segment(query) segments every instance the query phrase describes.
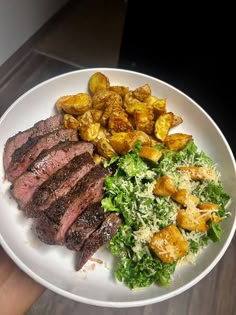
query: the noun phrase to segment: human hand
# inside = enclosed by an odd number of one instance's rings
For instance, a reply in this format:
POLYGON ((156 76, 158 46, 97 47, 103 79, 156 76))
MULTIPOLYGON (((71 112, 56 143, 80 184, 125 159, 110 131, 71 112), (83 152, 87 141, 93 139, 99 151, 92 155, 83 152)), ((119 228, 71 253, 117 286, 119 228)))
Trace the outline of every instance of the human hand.
POLYGON ((15 263, 9 258, 0 245, 0 311, 1 315, 23 315, 31 306, 46 289, 37 283, 17 267, 15 263))

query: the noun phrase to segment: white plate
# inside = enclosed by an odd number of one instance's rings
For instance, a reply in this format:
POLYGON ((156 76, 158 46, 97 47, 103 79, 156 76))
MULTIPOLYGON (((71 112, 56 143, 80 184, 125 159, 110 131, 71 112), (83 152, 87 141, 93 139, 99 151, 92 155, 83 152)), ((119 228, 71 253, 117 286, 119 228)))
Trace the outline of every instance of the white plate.
POLYGON ((63 247, 45 245, 35 238, 31 230, 31 219, 26 219, 21 211, 19 211, 14 200, 10 198, 8 191, 9 183, 5 181, 2 160, 0 166, 0 241, 3 247, 16 264, 30 276, 38 282, 55 292, 76 301, 99 306, 116 307, 128 307, 141 306, 162 301, 172 297, 191 287, 208 274, 224 254, 231 241, 236 227, 235 198, 236 175, 234 158, 230 148, 220 130, 206 112, 190 98, 175 88, 157 79, 143 74, 125 70, 102 68, 95 68, 72 72, 50 79, 35 87, 23 95, 10 107, 0 120, 0 153, 2 157, 4 145, 7 139, 19 131, 30 127, 36 122, 53 114, 55 101, 63 95, 87 91, 88 78, 96 71, 101 71, 108 76, 112 85, 121 85, 128 86, 133 89, 147 83, 151 86, 153 95, 167 98, 167 108, 183 118, 184 122, 176 128, 175 132, 183 132, 192 134, 197 145, 213 158, 221 172, 225 190, 232 196, 232 202, 229 208, 233 215, 223 223, 224 233, 222 240, 218 243, 209 245, 198 258, 195 265, 190 265, 178 268, 175 273, 172 283, 169 287, 165 288, 154 285, 149 288, 133 291, 114 280, 113 271, 113 259, 110 253, 103 249, 99 250, 95 256, 103 261, 102 265, 89 260, 82 272, 75 272, 74 267, 75 253, 63 247))

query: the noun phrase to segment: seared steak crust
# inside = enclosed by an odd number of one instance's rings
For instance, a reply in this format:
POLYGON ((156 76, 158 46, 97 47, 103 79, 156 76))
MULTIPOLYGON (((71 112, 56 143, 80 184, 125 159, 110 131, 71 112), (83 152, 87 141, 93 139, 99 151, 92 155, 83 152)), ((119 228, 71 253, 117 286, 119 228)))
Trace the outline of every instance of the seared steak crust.
POLYGON ((88 151, 92 156, 93 150, 93 144, 81 141, 82 142, 74 142, 66 141, 61 143, 48 150, 42 152, 38 157, 22 175, 15 180, 11 187, 11 192, 13 196, 17 201, 20 207, 24 208, 31 199, 32 196, 36 189, 44 182, 54 173, 65 165, 76 156, 88 151))
POLYGON ((38 122, 31 128, 24 131, 21 131, 16 134, 8 139, 5 145, 4 152, 3 160, 5 172, 7 170, 12 158, 12 154, 13 154, 15 150, 19 148, 31 138, 45 134, 61 128, 62 126, 62 121, 63 115, 59 114, 58 114, 45 119, 38 122))
POLYGON ((80 249, 84 242, 95 229, 100 225, 107 215, 101 207, 100 202, 89 205, 86 209, 76 220, 72 225, 69 230, 66 236, 66 245, 69 249, 78 251, 80 249))
POLYGON ((6 172, 6 178, 11 181, 12 181, 17 177, 21 175, 26 170, 43 150, 46 150, 51 148, 55 145, 59 143, 67 140, 72 141, 78 141, 78 135, 76 130, 72 129, 66 129, 62 128, 62 129, 57 130, 45 135, 32 138, 29 139, 23 146, 19 148, 13 153, 11 162, 6 172))
POLYGON ((90 172, 85 175, 67 195, 59 199, 54 203, 46 210, 44 212, 48 218, 59 226, 58 231, 55 236, 55 239, 58 244, 65 244, 65 236, 68 230, 72 224, 82 212, 86 209, 89 204, 93 203, 98 202, 102 199, 103 195, 103 185, 105 178, 106 174, 106 170, 99 166, 96 166, 90 170, 90 172))
POLYGON ((90 235, 84 243, 79 253, 77 269, 79 271, 88 260, 98 249, 109 241, 110 241, 113 236, 114 236, 122 222, 120 217, 115 213, 110 213, 103 222, 101 226, 95 231, 90 235))
POLYGON ((26 212, 29 214, 35 213, 37 216, 37 212, 46 210, 50 205, 61 197, 65 196, 72 188, 91 168, 95 166, 95 164, 90 153, 86 152, 75 157, 64 166, 52 175, 41 185, 36 189, 34 193, 30 202, 28 203, 26 212))

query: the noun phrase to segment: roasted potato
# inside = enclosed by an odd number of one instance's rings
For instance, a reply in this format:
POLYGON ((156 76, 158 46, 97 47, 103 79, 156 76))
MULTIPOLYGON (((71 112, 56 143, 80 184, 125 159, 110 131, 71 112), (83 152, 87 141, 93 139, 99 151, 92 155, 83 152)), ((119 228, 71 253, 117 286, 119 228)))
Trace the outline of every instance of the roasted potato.
POLYGON ((170 263, 184 256, 185 256, 188 251, 188 243, 179 230, 175 225, 171 225, 154 234, 149 243, 149 245, 151 248, 155 253, 162 261, 166 263, 170 263))
POLYGON ((165 113, 160 115, 155 122, 154 133, 157 139, 163 141, 165 140, 171 127, 173 122, 173 118, 174 114, 171 112, 167 113, 165 113))
POLYGON ((63 124, 65 128, 67 128, 78 129, 80 125, 79 121, 72 115, 70 114, 64 114, 63 119, 63 124))
POLYGON ((155 118, 159 117, 160 115, 165 113, 167 112, 166 107, 166 99, 164 98, 162 99, 157 99, 153 104, 152 102, 152 106, 154 111, 155 118))
POLYGON ((110 137, 110 143, 114 149, 117 153, 122 155, 128 153, 135 145, 138 140, 141 140, 142 144, 145 145, 150 145, 151 142, 149 137, 148 136, 148 135, 141 131, 132 131, 128 132, 122 132, 116 133, 110 137))
POLYGON ((93 141, 97 138, 99 131, 100 127, 100 123, 94 123, 80 127, 79 132, 80 137, 85 141, 93 141))
POLYGON ((151 96, 151 89, 149 85, 150 84, 146 84, 144 85, 139 87, 135 89, 132 93, 135 98, 142 102, 143 101, 148 97, 151 96))
POLYGON ((133 115, 136 128, 138 130, 144 131, 146 133, 151 135, 153 133, 154 125, 154 120, 153 122, 154 116, 152 112, 153 111, 145 110, 146 111, 135 110, 133 115))
POLYGON ((108 90, 99 90, 93 95, 92 99, 93 107, 94 109, 103 110, 108 106, 111 105, 114 107, 116 106, 117 107, 122 108, 122 99, 120 95, 115 92, 108 90))
POLYGON ((114 92, 115 92, 121 96, 123 100, 125 96, 129 91, 129 88, 124 86, 110 86, 110 88, 109 89, 114 92))
POLYGON ((199 211, 195 208, 194 211, 192 208, 190 212, 188 209, 182 209, 178 210, 176 220, 177 225, 182 228, 191 231, 202 232, 206 232, 208 228, 206 222, 199 211))
POLYGON ((102 90, 109 89, 110 85, 110 82, 107 76, 100 72, 95 72, 90 78, 88 84, 89 91, 93 94, 95 94, 98 90, 102 90))
POLYGON ((86 111, 83 115, 78 116, 77 119, 79 123, 79 128, 83 127, 81 126, 86 126, 92 124, 94 122, 92 114, 90 110, 86 111))
POLYGON ((108 124, 108 128, 113 132, 124 132, 133 130, 133 127, 128 118, 128 114, 124 111, 119 111, 121 112, 115 112, 110 115, 108 124))
POLYGON ((164 196, 164 197, 173 195, 176 191, 176 188, 174 179, 168 176, 163 176, 156 180, 156 182, 154 188, 153 193, 158 196, 164 196))
POLYGON ((92 102, 91 96, 89 94, 85 93, 79 93, 75 95, 65 96, 63 96, 57 100, 56 105, 57 108, 60 109, 64 110, 66 113, 74 115, 80 115, 84 113, 91 108, 92 102))
POLYGON ((103 114, 103 111, 102 110, 94 109, 92 107, 91 112, 94 122, 99 122, 103 114))
POLYGON ((175 127, 182 123, 183 121, 183 119, 179 116, 174 114, 171 128, 175 127))
POLYGON ((176 134, 167 135, 167 136, 164 141, 164 143, 167 147, 168 148, 173 151, 177 151, 183 149, 190 140, 191 138, 192 140, 192 135, 180 133, 174 133, 176 134))
POLYGON ((162 155, 162 152, 159 150, 155 148, 150 146, 147 146, 143 145, 139 153, 139 156, 147 160, 151 161, 155 163, 159 160, 162 155))
POLYGON ((97 150, 99 154, 107 159, 109 159, 113 157, 117 156, 117 154, 113 148, 105 138, 101 138, 103 139, 99 139, 97 143, 97 150))

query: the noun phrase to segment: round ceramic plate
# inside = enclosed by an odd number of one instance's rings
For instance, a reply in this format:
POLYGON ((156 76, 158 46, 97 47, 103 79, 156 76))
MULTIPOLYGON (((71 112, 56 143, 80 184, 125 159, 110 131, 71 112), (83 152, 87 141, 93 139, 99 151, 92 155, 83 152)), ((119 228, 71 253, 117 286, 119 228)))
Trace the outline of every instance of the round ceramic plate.
POLYGON ((223 224, 224 234, 220 242, 209 245, 198 257, 194 265, 187 265, 177 268, 171 285, 167 287, 159 287, 155 285, 145 289, 131 290, 115 280, 113 271, 114 263, 112 256, 105 248, 101 248, 94 256, 95 260, 90 260, 79 273, 75 271, 75 253, 63 247, 57 246, 51 246, 41 243, 33 234, 31 230, 32 219, 26 219, 22 211, 17 208, 17 204, 9 195, 9 182, 5 181, 2 159, 0 165, 0 242, 4 249, 20 268, 39 283, 53 291, 73 300, 98 306, 117 307, 128 307, 141 306, 162 301, 172 297, 190 288, 210 272, 224 254, 232 239, 236 226, 235 187, 236 179, 234 158, 229 146, 221 132, 214 122, 204 110, 190 98, 175 88, 153 77, 139 73, 120 69, 94 68, 67 73, 48 80, 33 88, 18 99, 7 111, 0 120, 0 155, 2 156, 5 143, 9 137, 20 131, 31 127, 35 122, 48 117, 55 112, 54 102, 62 95, 74 94, 87 91, 88 81, 91 75, 96 71, 100 71, 108 76, 112 85, 123 85, 133 89, 147 83, 151 86, 153 95, 167 98, 167 109, 184 118, 184 122, 176 128, 174 132, 182 132, 193 135, 194 140, 198 147, 206 152, 217 164, 219 170, 222 174, 222 178, 225 190, 232 196, 232 202, 228 209, 232 214, 223 224))

